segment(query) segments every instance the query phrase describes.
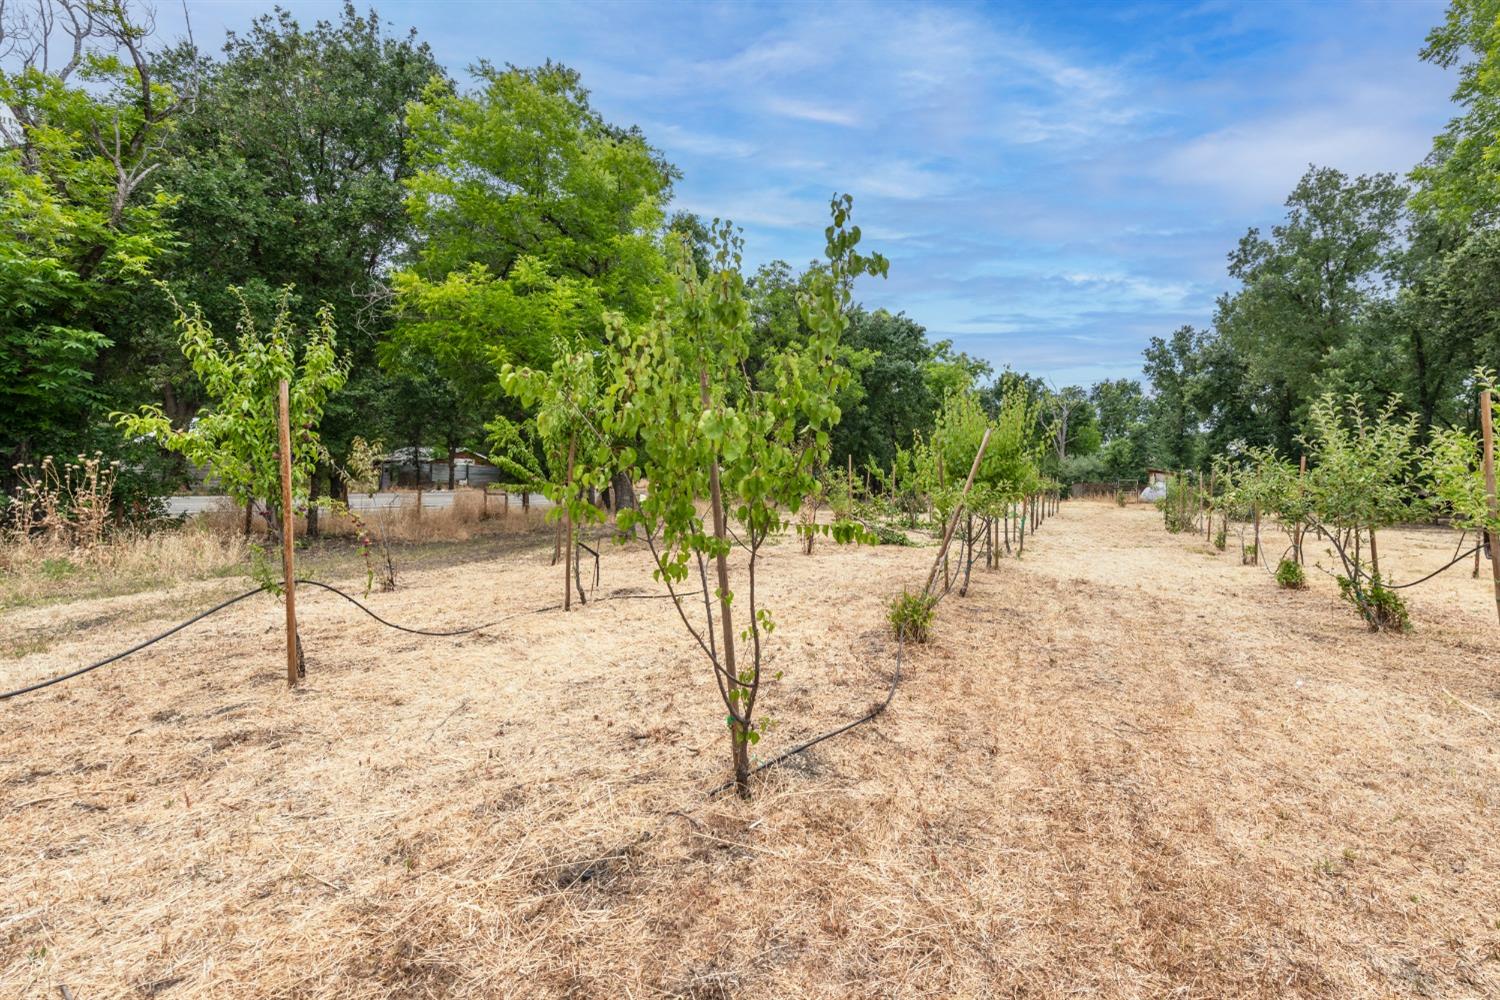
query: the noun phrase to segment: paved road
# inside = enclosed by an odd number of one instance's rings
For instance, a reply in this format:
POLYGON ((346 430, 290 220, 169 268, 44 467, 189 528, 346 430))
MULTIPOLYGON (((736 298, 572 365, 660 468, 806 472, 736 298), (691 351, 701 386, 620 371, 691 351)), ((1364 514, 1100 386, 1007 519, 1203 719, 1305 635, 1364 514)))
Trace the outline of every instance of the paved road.
MULTIPOLYGON (((357 510, 392 509, 412 505, 415 501, 416 494, 411 492, 380 492, 373 494, 350 494, 350 508, 357 510)), ((215 495, 182 495, 165 498, 169 515, 195 514, 213 510, 229 502, 229 497, 215 495)), ((421 497, 423 509, 452 507, 456 493, 443 490, 439 491, 424 491, 421 497)), ((545 507, 551 504, 540 494, 531 494, 531 505, 545 507)), ((493 496, 490 502, 496 511, 504 505, 499 496, 493 496)), ((520 502, 520 495, 512 495, 511 503, 518 506, 520 502)))

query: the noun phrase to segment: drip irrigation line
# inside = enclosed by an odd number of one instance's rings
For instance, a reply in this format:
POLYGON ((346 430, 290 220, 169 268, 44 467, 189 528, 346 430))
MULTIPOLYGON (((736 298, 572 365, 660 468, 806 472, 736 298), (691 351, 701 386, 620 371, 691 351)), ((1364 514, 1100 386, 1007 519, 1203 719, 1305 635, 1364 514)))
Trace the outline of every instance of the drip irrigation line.
POLYGON ((313 586, 338 595, 381 624, 404 633, 434 637, 454 637, 474 633, 522 616, 561 609, 562 604, 555 604, 514 613, 492 621, 452 630, 426 630, 399 625, 384 618, 355 598, 337 587, 315 580, 299 578, 294 581, 300 586, 313 586))
MULTIPOLYGON (((0 702, 31 693, 77 677, 135 654, 198 622, 248 598, 269 590, 264 585, 230 598, 116 654, 69 672, 14 690, 0 693, 0 702)), ((491 622, 453 630, 425 630, 399 625, 382 617, 360 601, 337 587, 315 580, 299 578, 294 581, 300 585, 316 587, 338 595, 381 624, 404 633, 433 637, 455 637, 483 630, 519 617, 562 609, 559 603, 514 613, 491 622)), ((612 600, 646 599, 669 599, 674 595, 636 594, 622 594, 603 598, 595 603, 603 603, 612 600)))
POLYGON ((82 675, 132 655, 198 622, 243 600, 267 590, 264 585, 231 598, 123 651, 75 670, 11 691, 0 693, 0 701, 27 694, 82 675))
MULTIPOLYGON (((884 700, 874 706, 863 715, 796 745, 751 769, 747 776, 753 776, 784 762, 794 756, 802 753, 818 744, 873 720, 883 713, 891 703, 900 683, 904 654, 904 631, 899 634, 894 672, 884 700)), ((736 782, 732 779, 708 791, 707 796, 711 799, 734 787, 736 782)))
MULTIPOLYGON (((1409 588, 1425 582, 1466 560, 1481 548, 1481 545, 1475 545, 1443 566, 1420 578, 1404 584, 1383 584, 1385 589, 1393 590, 1409 588)), ((1371 575, 1364 570, 1362 566, 1357 569, 1358 573, 1368 579, 1372 579, 1371 575)))
MULTIPOLYGON (((1384 588, 1390 590, 1406 589, 1424 583, 1464 561, 1483 548, 1482 542, 1456 555, 1447 563, 1435 570, 1415 580, 1402 584, 1382 584, 1384 588)), ((1369 581, 1374 578, 1362 566, 1350 560, 1343 552, 1343 548, 1335 543, 1345 561, 1355 566, 1355 572, 1369 581)), ((1295 541, 1283 551, 1281 559, 1285 560, 1286 556, 1295 546, 1295 541)), ((1258 560, 1274 578, 1275 574, 1269 569, 1269 563, 1263 560, 1258 560)), ((1313 524, 1314 528, 1323 534, 1327 534, 1320 524, 1313 524)), ((1460 536, 1459 547, 1463 544, 1464 536, 1460 536)), ((1329 533, 1327 536, 1331 542, 1333 537, 1329 533)))

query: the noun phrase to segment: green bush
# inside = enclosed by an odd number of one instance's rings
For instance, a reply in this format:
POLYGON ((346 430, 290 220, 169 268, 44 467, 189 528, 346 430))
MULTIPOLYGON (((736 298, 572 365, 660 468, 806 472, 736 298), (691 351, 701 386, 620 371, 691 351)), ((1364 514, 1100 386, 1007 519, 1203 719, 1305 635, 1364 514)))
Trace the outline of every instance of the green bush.
POLYGON ((1306 585, 1305 575, 1302 567, 1295 561, 1291 559, 1281 559, 1274 576, 1280 588, 1297 590, 1304 589, 1306 585))
POLYGON ((1372 631, 1389 631, 1405 633, 1412 629, 1407 608, 1399 594, 1383 585, 1378 573, 1370 577, 1368 585, 1358 591, 1349 578, 1342 576, 1337 578, 1342 598, 1354 606, 1372 631))
POLYGON ((1218 530, 1214 535, 1213 544, 1216 549, 1221 552, 1225 550, 1227 546, 1227 527, 1221 523, 1221 525, 1218 530))
POLYGON ((1242 553, 1242 564, 1247 565, 1253 565, 1257 564, 1258 551, 1256 545, 1252 544, 1244 546, 1242 553))
POLYGON ((930 627, 935 615, 937 599, 924 593, 904 590, 901 594, 891 600, 887 616, 896 638, 900 639, 903 635, 909 640, 920 643, 926 642, 930 634, 930 627))
POLYGON ((1167 480, 1165 497, 1155 503, 1163 515, 1166 530, 1171 533, 1196 532, 1203 495, 1187 475, 1172 475, 1167 480))

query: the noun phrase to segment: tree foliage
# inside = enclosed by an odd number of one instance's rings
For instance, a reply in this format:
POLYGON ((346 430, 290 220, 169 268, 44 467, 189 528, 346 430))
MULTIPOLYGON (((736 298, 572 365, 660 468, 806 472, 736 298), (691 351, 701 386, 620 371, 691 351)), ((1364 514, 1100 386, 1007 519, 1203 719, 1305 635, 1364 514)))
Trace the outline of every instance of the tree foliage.
POLYGON ((332 309, 321 310, 315 327, 299 331, 292 322, 288 293, 284 294, 270 327, 262 332, 246 303, 233 345, 220 341, 198 307, 177 311, 181 350, 205 388, 209 403, 187 428, 177 428, 158 405, 144 405, 137 414, 116 413, 116 421, 127 436, 149 438, 217 475, 225 491, 241 505, 266 498, 269 509, 278 509, 281 495, 278 443, 279 382, 289 381, 289 420, 292 430, 291 463, 294 501, 305 501, 314 467, 327 456, 319 436, 319 427, 328 399, 342 387, 348 375, 337 361, 332 309))
POLYGON ((756 577, 763 545, 784 530, 816 483, 815 472, 828 459, 831 429, 840 417, 835 399, 850 373, 836 362, 840 341, 848 325, 853 277, 886 273, 884 258, 859 253, 860 229, 850 224, 851 198, 845 196, 832 200, 826 265, 813 273, 797 297, 801 334, 767 356, 759 378, 746 377, 753 328, 750 299, 741 269, 741 241, 729 223, 715 223, 713 255, 707 276, 701 276, 684 241, 676 240, 667 290, 649 319, 635 323, 613 313, 609 342, 616 378, 609 390, 610 428, 618 437, 640 440, 639 460, 651 486, 639 512, 622 513, 622 524, 642 523, 656 559, 658 577, 675 588, 688 580, 695 566, 704 600, 704 624, 694 629, 679 598, 678 610, 709 661, 725 707, 737 788, 748 795, 749 746, 761 739, 766 719, 755 714, 762 684, 763 642, 775 628, 770 611, 759 604, 756 577), (735 545, 744 551, 743 587, 732 586, 729 558, 735 545), (736 594, 746 598, 741 630, 734 626, 736 594), (709 499, 706 513, 697 506, 701 497, 709 499))

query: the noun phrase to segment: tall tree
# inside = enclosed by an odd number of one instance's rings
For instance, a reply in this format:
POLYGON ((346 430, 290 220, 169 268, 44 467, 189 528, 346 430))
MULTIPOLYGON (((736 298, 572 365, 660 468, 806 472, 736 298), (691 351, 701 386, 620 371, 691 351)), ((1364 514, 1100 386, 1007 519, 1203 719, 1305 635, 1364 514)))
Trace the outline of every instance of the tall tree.
POLYGON ((1500 142, 1495 125, 1500 119, 1500 0, 1451 0, 1444 22, 1429 33, 1420 58, 1447 69, 1458 67, 1458 82, 1452 98, 1461 110, 1435 139, 1429 156, 1411 174, 1419 186, 1415 201, 1419 208, 1430 210, 1448 222, 1460 224, 1492 222, 1500 200, 1500 142))
POLYGON ((1258 403, 1278 446, 1289 448, 1309 405, 1324 390, 1320 380, 1332 354, 1348 344, 1369 305, 1378 298, 1398 238, 1406 192, 1390 174, 1350 178, 1333 168, 1310 168, 1287 199, 1287 217, 1267 235, 1252 227, 1229 257, 1229 274, 1244 285, 1238 293, 1221 298, 1214 325, 1241 360, 1260 397, 1258 403))
POLYGON ((939 402, 929 379, 929 366, 936 356, 923 327, 904 313, 854 308, 843 346, 851 351, 863 353, 868 359, 855 374, 860 387, 859 399, 850 406, 841 400, 842 418, 832 433, 832 460, 836 465, 852 456, 857 466, 871 464, 888 470, 899 448, 910 448, 916 434, 930 434, 939 402))
POLYGON ((551 62, 535 69, 497 68, 483 63, 473 69, 479 88, 463 95, 444 82, 434 82, 411 109, 408 148, 419 168, 408 184, 407 209, 419 235, 415 260, 395 277, 402 321, 396 337, 439 341, 436 354, 451 365, 496 369, 506 362, 547 368, 554 344, 578 339, 599 344, 606 309, 637 319, 650 312, 652 291, 666 274, 660 247, 661 207, 676 173, 636 130, 610 125, 592 107, 576 72, 551 62))
POLYGON ((1126 436, 1144 421, 1147 410, 1147 399, 1138 380, 1119 378, 1096 383, 1089 391, 1089 398, 1094 407, 1102 440, 1107 443, 1126 436))
MULTIPOLYGON (((293 286, 292 315, 303 324, 327 304, 342 335, 339 349, 352 377, 346 393, 330 402, 324 434, 331 451, 341 456, 352 436, 378 437, 370 404, 396 390, 374 365, 376 342, 390 327, 383 296, 390 269, 413 238, 404 203, 411 167, 406 107, 444 72, 413 32, 392 34, 373 11, 362 15, 347 1, 336 18, 305 27, 282 8, 254 20, 246 32, 229 34, 220 60, 206 60, 185 49, 174 52, 176 74, 201 80, 199 99, 174 139, 167 181, 178 195, 170 217, 181 236, 167 274, 180 299, 200 303, 208 319, 222 328, 237 316, 241 296, 262 314, 286 286, 293 286)), ((150 380, 168 415, 181 423, 195 410, 201 388, 180 366, 170 337, 141 341, 120 367, 150 380)))
POLYGON ((1143 370, 1153 387, 1149 418, 1148 457, 1150 461, 1173 468, 1188 468, 1196 465, 1200 457, 1198 446, 1199 417, 1195 382, 1200 366, 1199 353, 1206 335, 1190 326, 1182 326, 1168 339, 1153 337, 1144 352, 1143 370))
POLYGON ((104 417, 120 398, 102 372, 106 352, 131 334, 137 301, 151 295, 150 277, 171 239, 164 213, 171 199, 156 187, 162 142, 183 103, 179 94, 158 80, 155 63, 143 48, 148 29, 125 4, 41 0, 32 7, 0 6, 0 50, 14 68, 0 71, 0 186, 0 360, 0 448, 5 470, 39 452, 74 452, 98 446, 117 454, 122 443, 104 417))

